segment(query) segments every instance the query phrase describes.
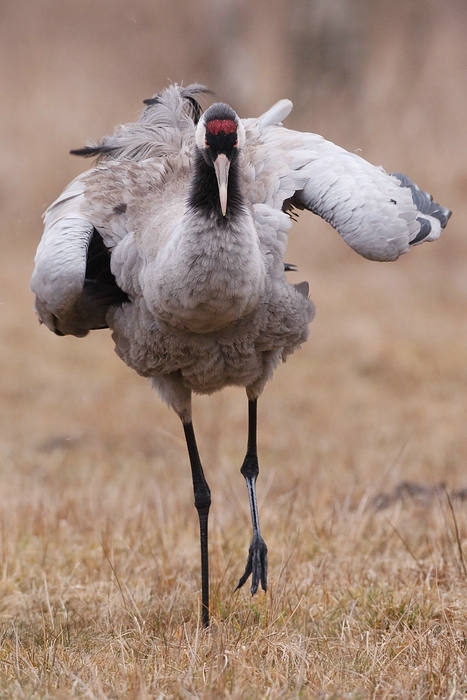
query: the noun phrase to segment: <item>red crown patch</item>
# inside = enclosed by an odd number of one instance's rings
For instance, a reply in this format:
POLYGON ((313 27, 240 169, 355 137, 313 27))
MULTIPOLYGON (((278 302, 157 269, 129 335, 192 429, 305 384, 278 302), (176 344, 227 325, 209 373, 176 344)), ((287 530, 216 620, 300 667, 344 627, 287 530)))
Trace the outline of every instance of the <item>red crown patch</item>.
POLYGON ((237 132, 237 125, 234 120, 228 119, 214 119, 207 122, 206 127, 206 131, 211 134, 216 135, 220 133, 229 134, 237 132))

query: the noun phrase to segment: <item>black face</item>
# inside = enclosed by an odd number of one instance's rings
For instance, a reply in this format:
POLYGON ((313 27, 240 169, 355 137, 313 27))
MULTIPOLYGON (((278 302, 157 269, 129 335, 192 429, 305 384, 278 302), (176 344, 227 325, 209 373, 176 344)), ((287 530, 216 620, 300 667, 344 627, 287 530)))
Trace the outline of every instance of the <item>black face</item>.
POLYGON ((236 124, 229 122, 228 123, 215 120, 206 124, 206 128, 204 148, 202 151, 205 161, 212 167, 219 154, 224 154, 231 163, 236 158, 238 138, 237 135, 236 124), (227 131, 222 129, 225 123, 227 131), (231 130, 231 124, 236 130, 231 130))
MULTIPOLYGON (((212 164, 220 153, 225 154, 231 162, 237 155, 237 146, 238 140, 236 126, 235 131, 231 131, 227 133, 220 128, 214 133, 210 129, 214 124, 214 128, 217 126, 216 121, 206 123, 205 148, 203 154, 207 162, 212 164)), ((229 122, 226 127, 229 128, 229 122)))

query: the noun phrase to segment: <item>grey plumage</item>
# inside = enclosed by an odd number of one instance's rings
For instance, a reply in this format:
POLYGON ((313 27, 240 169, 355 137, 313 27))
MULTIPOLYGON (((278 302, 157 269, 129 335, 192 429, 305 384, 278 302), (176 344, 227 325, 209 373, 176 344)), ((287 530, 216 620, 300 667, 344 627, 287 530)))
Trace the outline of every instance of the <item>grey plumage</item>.
POLYGON ((242 470, 247 482, 252 510, 254 536, 241 586, 251 572, 253 576, 252 593, 260 583, 266 588, 266 547, 259 534, 254 484, 258 472, 256 450, 256 401, 277 365, 305 342, 314 311, 306 283, 290 285, 284 273, 295 267, 283 262, 287 239, 295 210, 309 209, 330 222, 357 253, 374 260, 394 260, 409 250, 411 245, 437 239, 451 214, 401 174, 390 175, 314 134, 289 131, 281 125, 293 105, 284 99, 259 118, 242 120, 226 105, 212 105, 203 116, 196 96, 207 91, 202 85, 172 86, 147 101, 139 122, 118 127, 114 134, 73 153, 98 158, 94 167, 74 180, 45 214, 45 231, 36 256, 36 265, 31 284, 40 320, 56 333, 83 336, 90 330, 110 326, 118 355, 141 375, 149 377, 159 394, 177 413, 183 421, 192 468, 196 507, 200 516, 203 570, 203 623, 208 623, 207 572, 207 514, 211 497, 201 467, 191 423, 191 392, 210 394, 228 385, 245 386, 248 398, 250 423, 248 449, 242 470))

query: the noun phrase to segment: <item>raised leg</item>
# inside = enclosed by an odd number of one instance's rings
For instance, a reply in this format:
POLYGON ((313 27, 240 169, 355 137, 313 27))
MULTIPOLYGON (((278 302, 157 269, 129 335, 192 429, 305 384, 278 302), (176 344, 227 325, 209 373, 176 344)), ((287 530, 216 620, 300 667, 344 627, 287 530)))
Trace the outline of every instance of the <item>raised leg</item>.
POLYGON ((256 481, 259 471, 257 452, 257 399, 249 400, 248 407, 248 435, 247 452, 241 470, 245 479, 248 490, 253 531, 253 536, 244 573, 239 580, 235 590, 243 586, 251 574, 252 578, 251 591, 252 595, 256 594, 260 581, 263 590, 267 591, 267 546, 260 534, 259 520, 256 493, 256 481))
POLYGON ((204 627, 209 627, 209 574, 208 551, 208 518, 211 501, 211 495, 210 490, 205 478, 198 451, 192 421, 188 422, 183 422, 183 426, 190 460, 192 475, 194 495, 194 502, 198 513, 200 529, 201 563, 202 607, 202 622, 204 627))

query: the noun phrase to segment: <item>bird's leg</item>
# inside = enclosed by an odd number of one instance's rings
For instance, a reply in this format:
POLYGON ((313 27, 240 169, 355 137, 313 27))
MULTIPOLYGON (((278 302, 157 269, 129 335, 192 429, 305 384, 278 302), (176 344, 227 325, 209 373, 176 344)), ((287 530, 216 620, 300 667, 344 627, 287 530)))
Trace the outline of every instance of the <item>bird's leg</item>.
POLYGON ((192 474, 195 506, 198 512, 200 530, 201 564, 202 604, 202 623, 205 628, 209 626, 209 575, 208 552, 208 518, 211 501, 211 495, 210 490, 205 478, 198 451, 192 421, 188 422, 183 422, 183 426, 188 450, 192 474))
POLYGON ((253 531, 253 536, 244 573, 239 580, 235 590, 243 586, 252 573, 251 592, 253 596, 256 592, 260 581, 263 590, 267 591, 267 546, 260 534, 258 510, 256 491, 256 481, 259 471, 256 436, 257 432, 257 399, 249 400, 248 407, 248 435, 247 452, 241 470, 246 482, 248 490, 253 531))

